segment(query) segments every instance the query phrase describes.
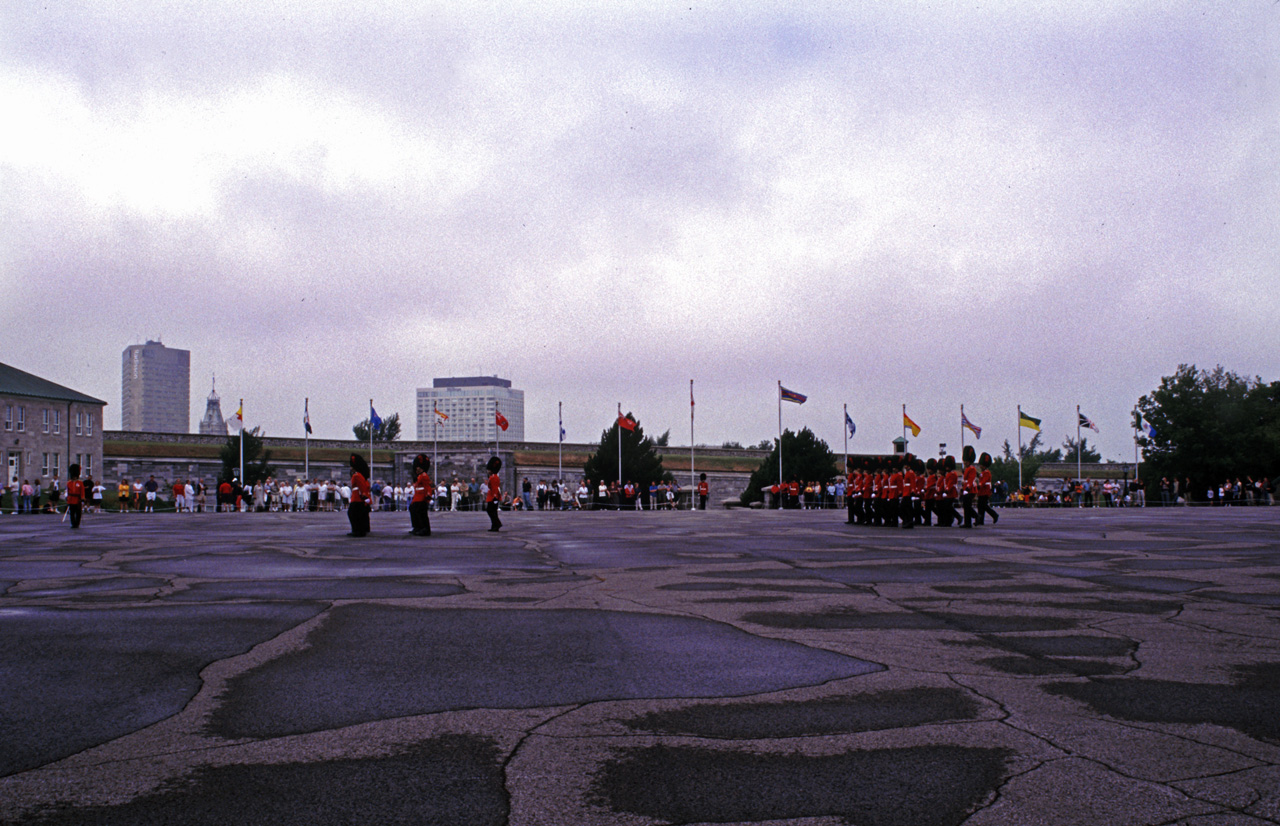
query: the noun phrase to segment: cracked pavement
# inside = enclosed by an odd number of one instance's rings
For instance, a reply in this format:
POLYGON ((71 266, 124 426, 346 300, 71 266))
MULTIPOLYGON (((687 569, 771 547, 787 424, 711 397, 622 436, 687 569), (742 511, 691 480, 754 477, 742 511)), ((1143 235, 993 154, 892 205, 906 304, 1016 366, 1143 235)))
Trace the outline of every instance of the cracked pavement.
POLYGON ((792 824, 1280 824, 1280 508, 1007 511, 995 528, 899 530, 845 525, 839 512, 512 513, 496 536, 482 513, 433 513, 431 538, 410 537, 404 513, 375 513, 371 537, 350 539, 344 514, 89 514, 78 533, 50 517, 0 517, 0 821, 40 824, 105 823, 792 824))

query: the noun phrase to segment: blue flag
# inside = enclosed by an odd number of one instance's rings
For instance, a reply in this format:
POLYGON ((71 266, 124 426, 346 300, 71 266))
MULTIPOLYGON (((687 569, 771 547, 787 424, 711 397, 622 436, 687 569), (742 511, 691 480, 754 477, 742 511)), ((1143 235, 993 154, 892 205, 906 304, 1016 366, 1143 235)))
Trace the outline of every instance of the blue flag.
POLYGON ((856 430, 856 426, 846 410, 845 417, 845 423, 848 429, 850 437, 854 436, 856 430))
POLYGON ((371 412, 370 421, 371 429, 379 429, 382 427, 383 423, 382 419, 377 414, 375 409, 371 406, 371 412))
POLYGON ((566 432, 563 426, 562 419, 559 423, 559 441, 562 442, 564 441, 566 436, 566 432))

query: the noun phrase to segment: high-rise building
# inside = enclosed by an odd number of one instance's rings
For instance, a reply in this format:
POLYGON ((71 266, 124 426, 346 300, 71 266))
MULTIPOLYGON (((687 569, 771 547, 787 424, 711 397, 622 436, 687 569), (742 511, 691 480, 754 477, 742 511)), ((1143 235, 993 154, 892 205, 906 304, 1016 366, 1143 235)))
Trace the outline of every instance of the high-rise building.
POLYGON ((226 420, 223 417, 220 405, 220 398, 216 391, 216 377, 207 400, 206 411, 199 425, 199 433, 203 435, 210 435, 227 436, 229 432, 226 420))
POLYGON ((522 390, 511 389, 511 381, 495 377, 468 377, 434 378, 432 388, 418 388, 416 438, 420 441, 430 440, 492 442, 499 437, 496 413, 501 413, 508 423, 508 429, 499 433, 502 441, 524 441, 524 395, 522 390), (436 416, 436 410, 448 418, 436 416), (433 431, 433 420, 438 423, 433 431))
POLYGON ((161 342, 148 340, 145 344, 128 346, 123 352, 122 365, 122 430, 169 433, 189 433, 190 407, 189 351, 165 347, 161 342))

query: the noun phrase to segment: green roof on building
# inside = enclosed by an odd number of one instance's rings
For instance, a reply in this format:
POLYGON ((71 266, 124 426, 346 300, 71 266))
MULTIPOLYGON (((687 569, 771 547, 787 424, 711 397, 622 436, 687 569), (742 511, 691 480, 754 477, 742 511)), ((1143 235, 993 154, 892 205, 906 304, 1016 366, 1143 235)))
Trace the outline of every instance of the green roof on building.
POLYGON ((108 403, 5 364, 0 363, 0 394, 92 404, 105 405, 108 403))

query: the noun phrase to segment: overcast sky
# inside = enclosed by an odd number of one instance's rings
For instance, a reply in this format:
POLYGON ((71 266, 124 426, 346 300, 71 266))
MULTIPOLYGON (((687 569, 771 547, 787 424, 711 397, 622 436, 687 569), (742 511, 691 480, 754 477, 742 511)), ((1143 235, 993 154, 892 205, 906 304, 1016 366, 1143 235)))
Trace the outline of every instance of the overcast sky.
POLYGON ((777 380, 809 398, 783 409, 784 427, 810 426, 839 453, 843 403, 858 426, 851 451, 883 451, 901 431, 901 404, 923 430, 913 450, 959 449, 959 405, 983 431, 980 450, 1017 440, 1016 405, 1042 420, 1048 445, 1075 435, 1076 404, 1099 425, 1104 459, 1133 460, 1128 410, 1182 362, 1280 379, 1280 6, 1273 0, 921 3, 430 3, 361 8, 346 2, 78 2, 0 4, 0 361, 109 401, 107 427, 119 427, 121 350, 152 337, 191 352, 191 429, 197 428, 213 373, 228 416, 244 396, 248 422, 275 436, 300 435, 304 396, 318 437, 347 438, 373 397, 380 416, 398 411, 413 436, 415 390, 438 376, 498 374, 525 391, 527 439, 555 441, 558 400, 570 442, 597 439, 621 401, 654 436, 670 427, 673 444, 689 443, 689 379, 696 380, 697 442, 755 442, 777 433, 777 380))

